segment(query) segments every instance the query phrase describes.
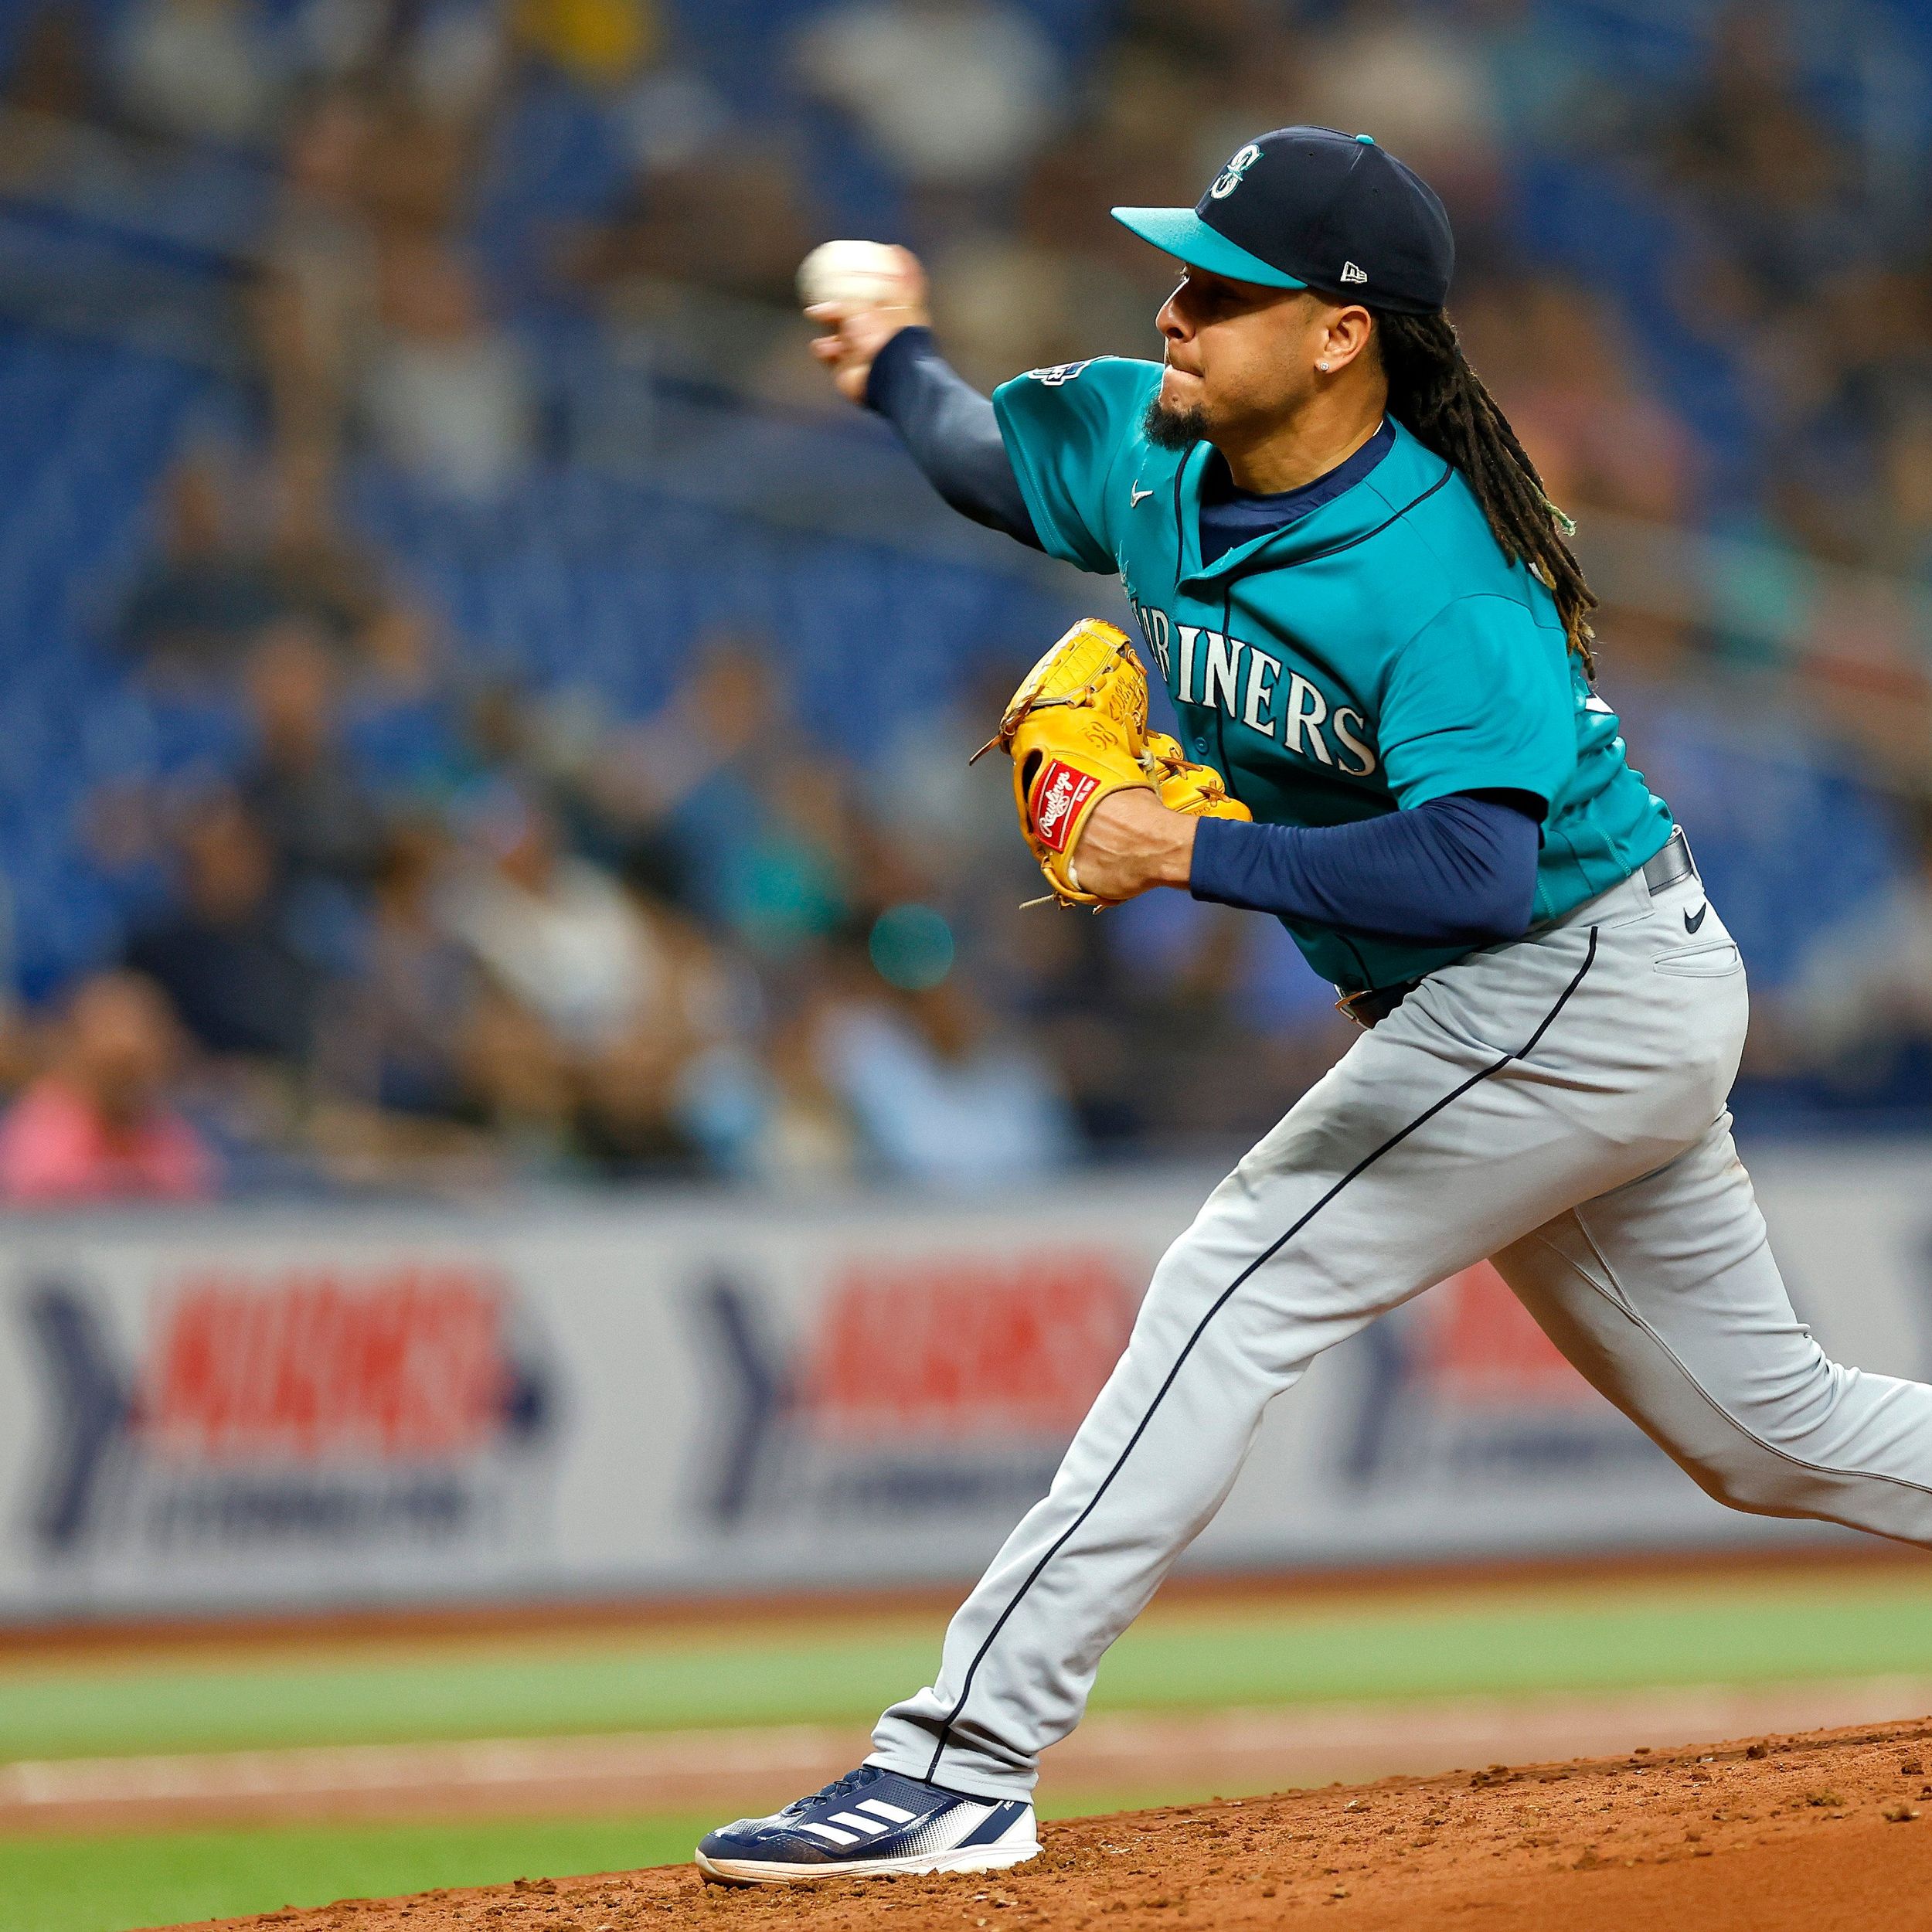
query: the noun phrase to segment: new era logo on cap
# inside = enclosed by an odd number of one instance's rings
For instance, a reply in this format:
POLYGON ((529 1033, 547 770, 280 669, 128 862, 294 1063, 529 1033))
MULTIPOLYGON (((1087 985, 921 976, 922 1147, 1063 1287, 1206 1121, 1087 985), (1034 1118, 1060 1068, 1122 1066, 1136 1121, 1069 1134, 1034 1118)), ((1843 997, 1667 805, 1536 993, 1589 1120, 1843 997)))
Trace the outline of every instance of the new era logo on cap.
POLYGON ((1339 280, 1342 284, 1365 284, 1369 280, 1366 272, 1357 264, 1352 260, 1345 263, 1340 274, 1339 280))

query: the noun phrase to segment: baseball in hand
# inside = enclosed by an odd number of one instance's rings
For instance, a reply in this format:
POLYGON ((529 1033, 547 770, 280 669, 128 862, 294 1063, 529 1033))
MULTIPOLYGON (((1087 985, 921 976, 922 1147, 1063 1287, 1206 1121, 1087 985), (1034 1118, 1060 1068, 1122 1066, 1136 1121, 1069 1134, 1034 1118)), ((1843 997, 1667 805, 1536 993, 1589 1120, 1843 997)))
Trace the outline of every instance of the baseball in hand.
POLYGON ((797 287, 801 302, 806 308, 833 302, 876 307, 893 306, 906 302, 910 293, 907 267, 900 250, 886 244, 861 240, 835 240, 819 245, 806 257, 798 270, 797 287))

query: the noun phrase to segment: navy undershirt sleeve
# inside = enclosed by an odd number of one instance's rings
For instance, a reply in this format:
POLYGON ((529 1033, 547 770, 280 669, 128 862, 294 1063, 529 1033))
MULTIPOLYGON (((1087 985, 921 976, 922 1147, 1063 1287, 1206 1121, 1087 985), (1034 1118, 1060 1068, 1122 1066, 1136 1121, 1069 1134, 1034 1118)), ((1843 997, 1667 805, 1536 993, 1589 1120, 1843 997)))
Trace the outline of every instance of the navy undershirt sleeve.
POLYGON ((1043 548, 1001 434, 992 400, 975 389, 946 362, 926 328, 906 328, 889 338, 873 361, 867 380, 866 405, 893 423, 913 461, 947 503, 964 515, 1037 549, 1043 548))
POLYGON ((1424 945, 1488 945, 1520 937, 1530 925, 1536 885, 1542 802, 1523 794, 1486 792, 1447 795, 1415 808, 1332 828, 1307 828, 1209 818, 1200 821, 1193 849, 1190 883, 1192 896, 1397 941, 1424 945))

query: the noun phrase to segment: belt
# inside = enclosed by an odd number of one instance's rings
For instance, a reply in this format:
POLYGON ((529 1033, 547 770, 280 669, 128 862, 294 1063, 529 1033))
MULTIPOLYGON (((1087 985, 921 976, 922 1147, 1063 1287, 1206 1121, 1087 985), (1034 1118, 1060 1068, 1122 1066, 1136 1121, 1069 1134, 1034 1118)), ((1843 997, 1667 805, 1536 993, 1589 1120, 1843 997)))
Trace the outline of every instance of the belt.
MULTIPOLYGON (((1345 995, 1336 1002, 1337 1009, 1366 1029, 1372 1029, 1396 1009, 1423 982, 1418 978, 1373 989, 1345 995)), ((1689 877, 1697 876, 1697 870, 1682 828, 1675 827, 1665 845, 1640 870, 1647 888, 1654 895, 1689 877)))
POLYGON ((1418 978, 1386 987, 1343 995, 1335 1002, 1336 1009, 1366 1029, 1372 1029, 1394 1010, 1423 982, 1418 978))

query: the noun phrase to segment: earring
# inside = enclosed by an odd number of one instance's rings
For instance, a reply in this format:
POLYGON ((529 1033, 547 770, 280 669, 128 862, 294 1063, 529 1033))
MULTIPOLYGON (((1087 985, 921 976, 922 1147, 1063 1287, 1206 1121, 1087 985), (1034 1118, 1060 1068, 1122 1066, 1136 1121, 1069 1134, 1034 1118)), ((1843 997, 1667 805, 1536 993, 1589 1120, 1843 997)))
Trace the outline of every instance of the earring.
POLYGON ((1318 361, 1316 366, 1318 370, 1323 372, 1328 372, 1330 367, 1329 362, 1326 360, 1318 361))

